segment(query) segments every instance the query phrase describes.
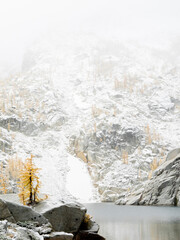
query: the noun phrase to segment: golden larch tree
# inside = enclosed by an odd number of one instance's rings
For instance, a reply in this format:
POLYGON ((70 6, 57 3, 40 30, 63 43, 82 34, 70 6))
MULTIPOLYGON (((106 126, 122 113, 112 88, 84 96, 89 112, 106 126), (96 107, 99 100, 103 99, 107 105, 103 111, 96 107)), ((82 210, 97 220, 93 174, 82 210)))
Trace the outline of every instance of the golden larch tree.
POLYGON ((15 157, 13 156, 10 157, 7 162, 7 167, 6 167, 10 177, 12 179, 16 182, 17 182, 19 178, 20 172, 21 171, 23 167, 23 163, 21 159, 22 158, 20 158, 16 155, 15 157))
POLYGON ((19 196, 21 201, 24 205, 28 205, 39 202, 40 200, 37 195, 38 195, 40 186, 39 175, 38 177, 39 171, 40 169, 35 167, 33 160, 34 157, 31 153, 31 157, 26 159, 26 160, 22 169, 20 172, 19 179, 18 188, 19 186, 19 196))
POLYGON ((0 165, 0 192, 3 192, 1 193, 6 194, 8 192, 9 180, 9 176, 7 170, 6 172, 6 167, 5 169, 2 162, 0 165))

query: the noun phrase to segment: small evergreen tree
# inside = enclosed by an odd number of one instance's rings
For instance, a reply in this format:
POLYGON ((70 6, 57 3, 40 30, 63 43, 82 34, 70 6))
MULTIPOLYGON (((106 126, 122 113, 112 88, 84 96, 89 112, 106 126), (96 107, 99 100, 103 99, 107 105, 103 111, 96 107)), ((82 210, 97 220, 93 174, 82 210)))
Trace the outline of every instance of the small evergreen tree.
POLYGON ((39 193, 40 183, 38 174, 40 169, 35 167, 34 163, 33 162, 33 157, 34 157, 31 153, 31 157, 26 159, 26 160, 22 169, 20 172, 18 187, 19 187, 19 197, 21 201, 24 205, 28 205, 39 202, 40 200, 37 195, 39 193))

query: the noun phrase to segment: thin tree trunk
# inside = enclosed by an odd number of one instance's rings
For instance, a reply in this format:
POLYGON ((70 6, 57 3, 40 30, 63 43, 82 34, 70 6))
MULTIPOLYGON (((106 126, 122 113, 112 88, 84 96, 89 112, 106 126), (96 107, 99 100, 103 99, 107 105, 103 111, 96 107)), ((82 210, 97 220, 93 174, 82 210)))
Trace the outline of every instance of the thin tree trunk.
POLYGON ((32 189, 32 180, 31 171, 30 174, 30 194, 29 199, 31 205, 33 202, 32 189))

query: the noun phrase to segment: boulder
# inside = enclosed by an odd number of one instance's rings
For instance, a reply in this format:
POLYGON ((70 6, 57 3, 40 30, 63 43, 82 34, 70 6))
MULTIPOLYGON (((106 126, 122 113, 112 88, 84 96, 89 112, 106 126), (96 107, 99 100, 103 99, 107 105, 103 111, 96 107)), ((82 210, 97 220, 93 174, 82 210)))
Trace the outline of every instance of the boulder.
POLYGON ((98 233, 100 227, 99 226, 95 221, 89 220, 88 227, 87 229, 89 232, 98 233))
POLYGON ((16 222, 13 216, 9 210, 6 204, 6 202, 1 199, 0 200, 0 220, 8 220, 10 222, 14 223, 16 222))
POLYGON ((53 232, 53 233, 46 235, 42 236, 44 237, 44 240, 72 240, 74 236, 72 235, 74 234, 62 232, 53 232))
POLYGON ((34 221, 39 223, 40 225, 48 223, 47 219, 42 215, 39 213, 35 211, 29 207, 10 202, 6 201, 8 202, 5 202, 8 209, 17 223, 18 221, 22 222, 29 221, 34 221))
POLYGON ((88 222, 83 221, 80 227, 80 231, 85 231, 89 232, 98 233, 99 229, 99 225, 94 221, 93 222, 90 218, 88 222))
POLYGON ((97 234, 99 230, 99 225, 95 222, 90 219, 88 220, 90 221, 85 222, 84 220, 82 223, 79 231, 75 237, 75 240, 82 240, 87 239, 87 240, 89 239, 94 240, 92 239, 103 240, 104 238, 98 234, 97 234))
POLYGON ((43 213, 43 215, 46 219, 50 220, 49 221, 52 225, 54 231, 62 231, 70 233, 74 233, 77 232, 84 218, 86 211, 85 207, 81 206, 83 205, 78 205, 74 203, 70 203, 72 204, 62 204, 56 207, 51 208, 43 213))

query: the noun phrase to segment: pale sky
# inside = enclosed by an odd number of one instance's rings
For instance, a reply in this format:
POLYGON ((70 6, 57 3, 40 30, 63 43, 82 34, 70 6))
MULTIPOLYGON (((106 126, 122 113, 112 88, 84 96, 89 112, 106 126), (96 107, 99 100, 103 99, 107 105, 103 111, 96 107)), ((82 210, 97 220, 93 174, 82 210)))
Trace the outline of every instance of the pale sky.
POLYGON ((56 29, 69 32, 73 31, 97 33, 105 36, 112 33, 129 35, 138 34, 136 35, 147 34, 154 34, 159 33, 180 34, 180 0, 95 0, 0 0, 0 29, 1 33, 0 42, 0 62, 13 62, 19 59, 27 45, 34 41, 39 36, 50 29, 56 29))

